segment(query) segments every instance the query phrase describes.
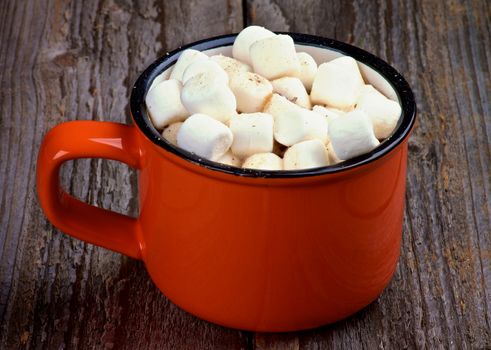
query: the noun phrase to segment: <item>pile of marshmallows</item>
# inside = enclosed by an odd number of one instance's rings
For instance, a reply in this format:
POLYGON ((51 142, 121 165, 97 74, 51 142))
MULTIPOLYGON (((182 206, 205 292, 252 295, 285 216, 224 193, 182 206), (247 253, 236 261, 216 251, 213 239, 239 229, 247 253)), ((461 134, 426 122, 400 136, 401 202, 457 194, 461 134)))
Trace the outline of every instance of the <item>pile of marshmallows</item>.
POLYGON ((352 57, 345 56, 318 65, 308 53, 296 52, 293 39, 287 35, 278 35, 262 27, 250 26, 240 32, 233 45, 233 58, 221 55, 209 56, 201 52, 190 49, 183 51, 174 66, 169 79, 154 83, 146 96, 146 104, 152 123, 170 143, 209 160, 237 167, 267 170, 291 170, 321 167, 340 162, 371 151, 393 132, 401 113, 401 107, 397 102, 390 100, 370 85, 365 85, 356 61, 352 57))

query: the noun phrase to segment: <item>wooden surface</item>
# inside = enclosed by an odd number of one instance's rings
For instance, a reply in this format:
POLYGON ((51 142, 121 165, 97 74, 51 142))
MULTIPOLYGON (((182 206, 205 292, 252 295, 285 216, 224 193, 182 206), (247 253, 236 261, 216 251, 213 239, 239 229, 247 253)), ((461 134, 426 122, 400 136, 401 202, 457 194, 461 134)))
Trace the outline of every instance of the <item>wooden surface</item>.
MULTIPOLYGON (((198 1, 112 0, 88 1, 0 1, 0 157, 0 349, 34 348, 131 349, 326 349, 389 349, 416 348, 491 349, 491 72, 491 4, 487 0, 437 1, 324 1, 220 0, 198 1), (304 32, 334 38, 360 46, 393 64, 409 81, 416 95, 419 117, 410 145, 403 244, 399 266, 391 284, 376 302, 347 320, 315 330, 286 334, 255 334, 223 328, 198 319, 176 308, 157 290, 139 262, 71 238, 59 232, 43 217, 35 193, 35 166, 38 147, 44 134, 53 126, 67 120, 88 119, 130 122, 128 107, 129 90, 138 74, 157 57, 179 45, 210 36, 239 31, 245 24, 262 24, 274 30, 304 32)), ((64 165, 62 180, 68 191, 92 204, 125 213, 137 214, 135 173, 117 162, 85 159, 64 165)))

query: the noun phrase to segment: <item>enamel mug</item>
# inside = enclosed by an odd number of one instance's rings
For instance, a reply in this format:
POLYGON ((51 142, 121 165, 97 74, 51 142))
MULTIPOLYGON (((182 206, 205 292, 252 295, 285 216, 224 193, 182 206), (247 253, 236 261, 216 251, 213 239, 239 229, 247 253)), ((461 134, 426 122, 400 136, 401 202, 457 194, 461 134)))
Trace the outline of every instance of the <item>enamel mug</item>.
POLYGON ((375 300, 391 280, 399 258, 404 206, 408 139, 415 121, 416 109, 412 92, 404 78, 391 66, 369 53, 353 46, 333 40, 309 35, 289 33, 293 38, 298 52, 308 52, 319 64, 346 54, 357 60, 365 81, 401 104, 402 114, 395 132, 372 152, 335 165, 312 169, 278 172, 236 168, 208 161, 169 144, 152 125, 145 109, 144 98, 155 78, 164 79, 183 50, 193 48, 211 55, 220 53, 230 56, 235 34, 200 41, 175 50, 158 59, 143 72, 134 85, 131 96, 132 125, 92 121, 72 121, 54 127, 45 137, 40 149, 37 170, 37 189, 41 205, 48 219, 59 229, 72 236, 143 261, 155 285, 175 304, 192 314, 209 321, 234 328, 257 331, 291 331, 317 327, 349 316, 375 300), (59 188, 59 169, 63 162, 79 158, 104 158, 120 161, 138 170, 139 217, 132 218, 83 203, 59 188))

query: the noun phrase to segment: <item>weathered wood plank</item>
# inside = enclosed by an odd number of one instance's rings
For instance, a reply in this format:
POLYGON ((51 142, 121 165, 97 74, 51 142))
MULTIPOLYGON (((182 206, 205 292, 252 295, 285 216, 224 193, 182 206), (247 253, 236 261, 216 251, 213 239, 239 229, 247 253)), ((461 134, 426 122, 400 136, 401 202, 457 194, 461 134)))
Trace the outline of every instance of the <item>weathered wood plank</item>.
POLYGON ((379 348, 491 348, 491 168, 491 120, 490 116, 491 82, 491 30, 489 26, 490 7, 487 1, 351 1, 296 1, 248 0, 247 5, 248 24, 259 24, 273 29, 312 33, 352 43, 376 54, 394 65, 408 80, 414 89, 419 111, 419 120, 411 140, 402 255, 394 280, 378 300, 360 313, 340 323, 313 331, 284 335, 256 335, 255 344, 258 349, 379 348))
MULTIPOLYGON (((240 30, 243 20, 240 0, 137 2, 110 0, 76 2, 58 1, 10 1, 0 5, 0 187, 0 348, 240 348, 254 346, 260 349, 376 348, 491 348, 491 226, 490 220, 491 128, 490 109, 491 75, 490 29, 491 7, 486 1, 362 1, 294 1, 248 0, 245 14, 249 23, 258 23, 273 29, 312 33, 353 43, 386 59, 402 72, 414 88, 420 113, 418 124, 410 143, 407 205, 401 261, 392 283, 377 301, 350 319, 320 329, 283 335, 255 335, 251 343, 249 334, 217 327, 190 316, 169 303, 151 283, 141 263, 67 237, 48 224, 38 205, 34 190, 35 159, 42 136, 51 127, 63 121, 77 119, 129 121, 128 106, 129 88, 140 71, 160 53, 196 39, 240 30)), ((95 160, 67 163, 61 176, 66 188, 84 200, 118 212, 137 214, 135 173, 115 162, 95 160)))
MULTIPOLYGON (((133 2, 121 0, 59 1, 7 1, 0 6, 0 81, 3 87, 0 93, 1 126, 0 131, 0 199, 1 220, 0 253, 0 348, 143 348, 244 348, 247 340, 245 334, 206 323, 187 314, 168 302, 150 281, 141 263, 65 236, 49 224, 39 208, 35 192, 35 164, 38 147, 45 132, 60 122, 77 119, 107 120, 129 122, 128 101, 131 86, 140 71, 159 55, 185 42, 239 30, 242 25, 241 1, 209 0, 205 7, 185 1, 145 1, 133 2)), ((73 162, 64 166, 62 181, 69 191, 85 201, 113 210, 135 215, 138 211, 136 199, 136 174, 125 166, 112 161, 89 160, 73 162)))

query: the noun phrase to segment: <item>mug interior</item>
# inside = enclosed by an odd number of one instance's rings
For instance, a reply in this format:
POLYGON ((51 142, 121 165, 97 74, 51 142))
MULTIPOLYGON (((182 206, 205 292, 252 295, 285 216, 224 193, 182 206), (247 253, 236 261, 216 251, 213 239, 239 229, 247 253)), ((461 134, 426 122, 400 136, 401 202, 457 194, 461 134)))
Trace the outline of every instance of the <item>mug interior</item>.
MULTIPOLYGON (((370 84, 383 94, 388 98, 401 104, 394 87, 378 72, 369 66, 361 62, 357 61, 361 73, 365 83, 370 84)), ((328 48, 324 48, 299 44, 295 45, 297 52, 305 52, 312 56, 318 65, 346 55, 338 51, 328 48)), ((227 56, 232 57, 232 45, 204 50, 202 51, 209 56, 221 54, 227 56)), ((173 68, 173 64, 164 71, 153 80, 149 90, 153 88, 153 86, 164 80, 168 79, 173 68)), ((396 130, 402 119, 400 117, 396 130)))
POLYGON ((232 57, 232 45, 236 35, 228 35, 209 39, 197 42, 178 49, 165 55, 151 65, 139 78, 135 84, 131 98, 131 109, 133 118, 136 124, 148 138, 161 147, 193 163, 213 170, 241 176, 254 177, 301 177, 335 173, 353 168, 375 160, 387 154, 404 140, 408 135, 414 123, 416 111, 413 94, 408 84, 398 72, 384 61, 365 51, 350 45, 333 40, 304 34, 286 33, 293 37, 297 52, 306 52, 312 56, 318 65, 336 58, 347 55, 353 57, 357 62, 365 82, 372 85, 387 97, 399 103, 402 109, 402 114, 393 133, 372 151, 354 158, 332 165, 316 168, 285 171, 269 171, 238 168, 210 161, 174 146, 165 140, 159 132, 153 126, 147 114, 144 99, 146 92, 158 83, 169 78, 170 73, 181 52, 186 49, 191 48, 202 51, 208 55, 221 54, 232 57))

